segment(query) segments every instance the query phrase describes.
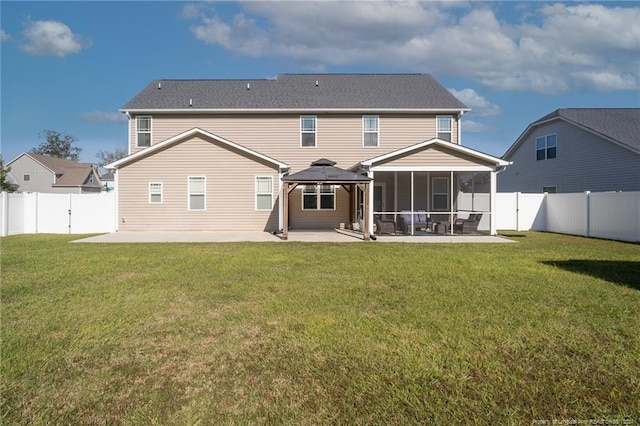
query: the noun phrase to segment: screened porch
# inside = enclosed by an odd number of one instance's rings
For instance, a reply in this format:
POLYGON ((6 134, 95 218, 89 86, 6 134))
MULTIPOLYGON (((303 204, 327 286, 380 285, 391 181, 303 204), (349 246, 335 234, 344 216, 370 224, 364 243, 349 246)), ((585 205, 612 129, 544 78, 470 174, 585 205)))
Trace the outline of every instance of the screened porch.
MULTIPOLYGON (((495 189, 495 172, 439 171, 377 171, 373 174, 371 223, 376 234, 403 235, 456 234, 496 234, 492 227, 492 178, 495 189)), ((362 193, 358 197, 358 218, 362 219, 362 193)))

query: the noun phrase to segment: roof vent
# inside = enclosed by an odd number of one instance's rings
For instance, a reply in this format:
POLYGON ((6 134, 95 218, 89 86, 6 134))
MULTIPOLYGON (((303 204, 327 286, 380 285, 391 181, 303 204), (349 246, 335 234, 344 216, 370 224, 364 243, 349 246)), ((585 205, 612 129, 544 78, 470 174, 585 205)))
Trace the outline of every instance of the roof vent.
POLYGON ((161 82, 158 82, 158 87, 156 88, 161 89, 161 82))
POLYGON ((250 90, 250 83, 247 83, 247 90, 250 90))
POLYGON ((317 79, 315 82, 315 86, 319 86, 319 82, 317 79))
POLYGON ((189 100, 189 106, 192 107, 193 106, 193 102, 191 97, 189 100))

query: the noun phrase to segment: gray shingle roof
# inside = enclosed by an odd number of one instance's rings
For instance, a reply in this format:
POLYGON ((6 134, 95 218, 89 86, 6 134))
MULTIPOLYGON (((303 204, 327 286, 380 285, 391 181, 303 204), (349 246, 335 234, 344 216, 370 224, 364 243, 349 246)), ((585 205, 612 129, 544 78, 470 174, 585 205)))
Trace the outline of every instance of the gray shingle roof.
POLYGON ((126 104, 121 109, 125 111, 138 110, 192 110, 293 109, 406 109, 441 110, 464 110, 468 108, 428 74, 281 74, 275 79, 235 80, 154 80, 126 104))
POLYGON ((39 154, 27 153, 28 155, 48 168, 58 175, 56 182, 53 186, 77 186, 99 188, 101 185, 97 178, 92 182, 87 181, 89 177, 93 172, 93 165, 90 163, 79 163, 75 161, 61 158, 47 156, 39 154))
POLYGON ((559 109, 532 123, 532 125, 549 120, 556 117, 560 117, 585 127, 598 134, 608 137, 633 148, 640 150, 640 108, 568 108, 566 109, 559 109))

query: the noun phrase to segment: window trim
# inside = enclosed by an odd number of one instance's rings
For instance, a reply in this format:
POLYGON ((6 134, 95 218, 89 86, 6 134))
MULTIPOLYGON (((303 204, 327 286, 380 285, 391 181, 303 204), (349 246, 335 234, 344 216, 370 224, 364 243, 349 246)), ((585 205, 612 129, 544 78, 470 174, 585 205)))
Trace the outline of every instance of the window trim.
POLYGON ((321 184, 315 185, 301 185, 301 210, 306 211, 335 211, 337 207, 337 197, 335 185, 321 184), (316 197, 316 208, 305 208, 305 196, 311 196, 311 193, 304 194, 306 188, 315 188, 313 195, 317 196, 316 197), (322 195, 329 195, 330 193, 333 197, 333 204, 332 208, 322 208, 322 195), (319 190, 321 187, 331 187, 332 191, 331 193, 323 192, 319 190))
POLYGON ((148 189, 148 200, 149 204, 163 204, 164 199, 163 196, 163 183, 161 182, 149 182, 148 189), (153 201, 152 196, 154 195, 159 195, 160 197, 160 201, 153 201), (158 191, 153 192, 152 187, 155 185, 159 185, 159 194, 158 191))
POLYGON ((448 141, 445 139, 440 137, 439 135, 443 133, 445 133, 449 134, 449 139, 451 139, 447 142, 454 142, 453 135, 454 123, 454 119, 453 115, 437 115, 436 118, 436 138, 446 141, 448 141), (450 129, 445 131, 441 131, 439 126, 440 122, 445 119, 448 119, 450 124, 450 129))
POLYGON ((135 131, 136 145, 137 148, 147 148, 152 146, 152 116, 143 115, 137 116, 135 118, 136 127, 135 131), (139 119, 149 119, 149 131, 140 131, 139 129, 139 119), (140 133, 149 134, 149 145, 140 146, 139 142, 139 137, 140 133))
POLYGON ((318 121, 316 115, 301 115, 299 125, 300 123, 300 148, 316 148, 318 145, 318 121), (314 131, 305 131, 303 127, 303 120, 306 118, 313 118, 314 122, 314 131), (303 145, 303 134, 314 134, 314 145, 312 146, 303 145))
POLYGON ((554 159, 558 157, 558 137, 557 133, 552 133, 544 135, 535 137, 534 143, 535 145, 535 151, 536 161, 543 161, 550 160, 554 159), (555 137, 555 146, 549 146, 548 141, 549 137, 555 137), (544 148, 538 148, 538 141, 544 138, 544 148), (551 148, 555 148, 555 153, 553 157, 549 157, 549 151, 551 148), (544 158, 538 158, 538 152, 544 152, 544 158))
POLYGON ((362 115, 362 148, 378 148, 380 145, 380 122, 379 115, 362 115), (374 131, 367 131, 366 129, 365 122, 367 118, 375 118, 376 127, 374 131), (365 135, 370 134, 376 133, 376 145, 365 145, 365 135))
POLYGON ((187 176, 187 193, 188 197, 187 202, 188 211, 207 211, 207 195, 206 197, 207 185, 206 176, 196 175, 198 176, 187 176), (202 209, 195 209, 191 207, 191 195, 203 195, 204 202, 202 209), (191 185, 192 179, 196 179, 194 178, 201 179, 204 184, 204 190, 202 193, 196 192, 191 192, 191 185))
POLYGON ((255 188, 254 193, 255 193, 254 200, 254 207, 255 211, 269 211, 273 210, 273 180, 274 182, 273 176, 261 175, 257 175, 254 180, 255 184, 255 188), (258 203, 258 197, 261 195, 269 195, 270 197, 269 208, 259 208, 258 203), (269 179, 270 188, 271 188, 269 192, 259 192, 259 187, 258 183, 259 179, 269 179))

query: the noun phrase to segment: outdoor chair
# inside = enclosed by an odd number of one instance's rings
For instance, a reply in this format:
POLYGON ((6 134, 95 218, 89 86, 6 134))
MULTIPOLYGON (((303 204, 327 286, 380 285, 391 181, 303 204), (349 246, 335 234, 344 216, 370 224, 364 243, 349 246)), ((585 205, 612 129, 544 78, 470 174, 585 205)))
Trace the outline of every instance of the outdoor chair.
POLYGON ((393 220, 389 219, 384 219, 377 217, 375 218, 376 230, 376 234, 396 234, 396 224, 393 220))
MULTIPOLYGON (((410 229, 412 221, 412 212, 403 210, 401 214, 398 217, 398 228, 405 234, 410 234, 411 229, 410 229)), ((421 210, 417 212, 413 215, 413 223, 414 229, 420 229, 429 227, 431 223, 431 219, 426 216, 426 212, 421 210)))
POLYGON ((454 232, 463 234, 468 233, 476 232, 480 221, 482 217, 482 214, 470 214, 467 219, 457 219, 454 223, 454 232))

